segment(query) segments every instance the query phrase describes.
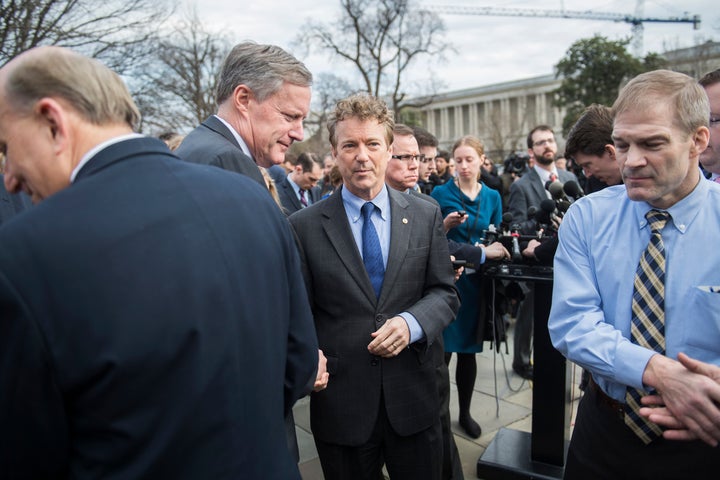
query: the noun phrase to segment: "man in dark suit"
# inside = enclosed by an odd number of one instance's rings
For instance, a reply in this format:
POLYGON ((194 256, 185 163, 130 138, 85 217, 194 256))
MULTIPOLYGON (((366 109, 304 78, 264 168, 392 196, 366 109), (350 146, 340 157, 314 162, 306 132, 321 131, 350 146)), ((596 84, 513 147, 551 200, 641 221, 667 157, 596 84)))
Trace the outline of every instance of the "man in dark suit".
POLYGON ((291 228, 269 196, 250 179, 217 169, 178 161, 161 141, 131 133, 140 116, 120 78, 98 62, 57 47, 44 47, 24 53, 0 69, 0 142, 8 151, 5 185, 9 192, 28 191, 37 205, 0 228, 0 476, 8 478, 189 478, 301 478, 286 444, 283 421, 295 401, 312 389, 318 359, 317 342, 291 228))
POLYGON ((277 184, 278 194, 285 213, 289 215, 318 201, 319 190, 314 188, 320 179, 322 174, 322 167, 316 154, 308 152, 304 152, 298 156, 294 169, 277 184))
MULTIPOLYGON (((528 217, 528 211, 532 206, 539 210, 541 202, 551 197, 545 185, 550 181, 558 181, 562 183, 569 181, 577 181, 577 177, 572 173, 555 167, 555 162, 557 151, 557 145, 552 129, 546 125, 539 125, 531 130, 527 138, 528 153, 534 164, 521 178, 511 184, 508 202, 508 211, 513 215, 513 224, 518 224, 526 233, 535 232, 535 220, 528 217)), ((514 336, 514 357, 512 366, 514 371, 520 376, 526 379, 533 379, 533 369, 530 361, 533 326, 534 288, 530 285, 526 285, 525 298, 519 309, 514 336)))
MULTIPOLYGON (((311 93, 312 75, 302 62, 278 46, 258 44, 248 41, 236 45, 226 57, 218 82, 216 97, 218 111, 187 135, 175 153, 181 158, 192 163, 208 164, 248 176, 267 189, 267 184, 257 166, 266 168, 283 163, 286 159, 286 153, 294 141, 302 141, 304 137, 302 122, 309 112, 311 93)), ((293 416, 291 411, 286 421, 286 427, 289 446, 298 461, 299 455, 293 416)), ((278 191, 280 182, 275 180, 278 191)))
POLYGON ((440 479, 442 454, 435 362, 441 332, 454 317, 459 303, 453 284, 453 273, 438 206, 387 188, 384 182, 387 163, 392 155, 393 113, 377 98, 357 94, 339 102, 328 126, 333 153, 343 178, 343 188, 324 201, 291 215, 290 221, 296 231, 319 342, 328 359, 329 388, 311 396, 311 424, 325 479, 380 478, 384 462, 392 479, 440 479))
POLYGON ((224 63, 218 83, 216 98, 218 106, 217 114, 210 117, 188 135, 175 153, 186 161, 212 165, 249 176, 265 187, 265 182, 257 166, 268 167, 282 163, 288 150, 293 142, 304 140, 303 121, 309 112, 311 93, 312 76, 303 63, 279 47, 244 41, 233 48, 224 63))
POLYGON ((30 207, 31 203, 27 195, 21 192, 15 196, 8 193, 4 186, 4 179, 3 175, 0 175, 0 226, 13 216, 30 207))

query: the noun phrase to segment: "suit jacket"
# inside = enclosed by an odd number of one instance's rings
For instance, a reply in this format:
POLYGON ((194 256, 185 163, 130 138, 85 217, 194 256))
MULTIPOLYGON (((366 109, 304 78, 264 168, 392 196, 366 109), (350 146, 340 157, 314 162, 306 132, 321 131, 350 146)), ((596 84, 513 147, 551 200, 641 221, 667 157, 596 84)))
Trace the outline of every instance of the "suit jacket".
POLYGON ((287 447, 284 431, 284 412, 311 389, 317 365, 317 343, 291 227, 267 193, 248 178, 215 168, 180 162, 158 139, 140 138, 120 142, 103 149, 81 169, 74 183, 0 228, 0 313, 0 477, 97 479, 301 478, 287 447))
POLYGON ((32 205, 30 199, 26 194, 22 192, 18 194, 10 194, 5 188, 3 175, 0 175, 0 226, 13 216, 28 208, 32 205))
POLYGON ((439 209, 430 203, 389 189, 391 224, 390 248, 383 286, 379 299, 375 295, 347 219, 341 193, 337 192, 325 200, 297 212, 289 218, 297 234, 309 297, 321 348, 327 357, 330 380, 328 388, 311 396, 311 425, 314 436, 328 443, 356 446, 367 442, 375 423, 382 394, 390 424, 399 435, 408 435, 422 431, 438 421, 439 406, 434 359, 442 346, 439 340, 442 331, 455 316, 459 303, 453 283, 453 275, 439 209), (370 334, 383 325, 384 321, 404 311, 410 312, 416 317, 426 336, 424 341, 416 342, 393 359, 383 359, 370 354, 366 348, 372 339, 370 334))
MULTIPOLYGON (((542 184, 540 177, 534 168, 530 168, 521 178, 511 184, 508 202, 508 211, 513 215, 513 222, 520 224, 523 230, 534 230, 534 219, 527 219, 527 213, 531 206, 539 208, 542 201, 548 198, 547 191, 542 184)), ((567 182, 571 180, 577 182, 577 177, 572 173, 566 170, 558 169, 558 180, 563 183, 567 182)))
MULTIPOLYGON (((277 186, 278 195, 281 201, 283 207, 287 215, 289 215, 303 208, 297 195, 293 187, 290 183, 286 175, 277 186)), ((306 196, 312 204, 320 200, 317 196, 319 192, 315 189, 310 190, 305 192, 306 196)))
POLYGON ((255 161, 244 153, 229 128, 215 116, 210 116, 184 138, 181 144, 174 153, 187 162, 211 165, 248 176, 267 189, 266 183, 255 161))

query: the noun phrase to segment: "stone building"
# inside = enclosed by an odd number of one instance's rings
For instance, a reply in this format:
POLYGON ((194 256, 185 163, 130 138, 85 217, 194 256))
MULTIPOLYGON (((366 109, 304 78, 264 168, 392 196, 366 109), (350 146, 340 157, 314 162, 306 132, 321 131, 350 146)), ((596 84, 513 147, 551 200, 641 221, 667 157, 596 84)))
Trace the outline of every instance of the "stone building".
MULTIPOLYGON (((482 139, 489 157, 498 162, 511 152, 517 150, 526 151, 526 134, 534 125, 549 124, 557 134, 559 152, 564 151, 564 139, 562 135, 562 120, 566 111, 553 105, 554 92, 562 81, 551 74, 541 76, 443 93, 435 95, 430 103, 422 108, 423 126, 438 137, 442 148, 449 148, 461 135, 472 134, 482 139)), ((693 47, 674 50, 663 53, 671 69, 683 72, 698 78, 708 71, 720 68, 720 43, 710 41, 693 47)))

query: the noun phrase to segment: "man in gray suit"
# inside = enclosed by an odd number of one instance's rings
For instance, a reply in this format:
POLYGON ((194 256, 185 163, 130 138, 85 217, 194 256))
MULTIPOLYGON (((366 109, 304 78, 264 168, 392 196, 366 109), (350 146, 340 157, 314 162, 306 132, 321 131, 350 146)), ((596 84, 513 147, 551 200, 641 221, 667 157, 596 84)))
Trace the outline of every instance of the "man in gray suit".
POLYGON ((278 195, 287 216, 314 203, 320 199, 319 194, 319 189, 314 189, 322 175, 322 166, 317 155, 309 152, 304 152, 298 156, 294 169, 277 183, 278 195))
POLYGON ((217 114, 208 118, 185 138, 175 153, 186 161, 212 165, 249 176, 265 187, 265 182, 257 166, 268 167, 282 162, 292 142, 304 140, 303 119, 307 116, 310 104, 312 76, 303 63, 279 47, 244 41, 233 48, 224 63, 218 83, 216 98, 218 106, 217 114))
POLYGON ((438 339, 457 312, 459 302, 453 284, 453 272, 438 206, 385 187, 385 171, 392 154, 394 115, 381 100, 365 95, 355 95, 339 101, 328 125, 332 150, 344 181, 340 192, 289 217, 298 238, 309 297, 321 348, 325 352, 330 380, 326 390, 311 395, 311 424, 325 479, 380 479, 384 462, 392 479, 440 479, 442 460, 438 391, 435 368, 436 349, 443 349, 438 339))
MULTIPOLYGON (((513 224, 518 224, 527 233, 534 232, 535 226, 535 220, 528 217, 528 211, 532 206, 539 210, 541 202, 551 197, 546 187, 547 182, 558 181, 562 183, 573 181, 577 182, 577 177, 572 173, 555 167, 555 163, 557 152, 557 145, 553 130, 548 125, 539 125, 532 129, 528 135, 527 142, 528 152, 534 164, 523 176, 511 185, 508 203, 508 210, 513 215, 513 224)), ((526 379, 533 379, 533 369, 530 363, 532 334, 533 330, 534 288, 530 285, 526 285, 525 299, 520 307, 514 335, 514 357, 512 367, 517 374, 526 379)))

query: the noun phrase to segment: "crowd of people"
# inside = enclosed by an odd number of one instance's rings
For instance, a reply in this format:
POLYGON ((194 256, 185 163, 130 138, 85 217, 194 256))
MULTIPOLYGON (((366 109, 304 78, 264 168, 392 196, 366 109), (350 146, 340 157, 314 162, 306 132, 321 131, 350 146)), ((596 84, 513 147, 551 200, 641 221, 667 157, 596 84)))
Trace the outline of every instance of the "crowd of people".
POLYGON ((505 284, 509 308, 496 310, 497 280, 484 274, 484 266, 505 262, 554 265, 554 288, 548 329, 556 349, 585 369, 584 392, 568 454, 565 478, 686 478, 713 478, 720 467, 720 280, 713 257, 720 217, 720 69, 697 81, 683 74, 662 70, 639 75, 623 88, 613 106, 589 105, 569 133, 562 154, 551 126, 535 125, 527 135, 527 150, 507 158, 500 173, 478 137, 466 134, 444 151, 431 131, 396 123, 393 112, 378 98, 358 93, 338 101, 327 125, 331 152, 290 155, 290 146, 304 139, 303 121, 309 113, 313 77, 304 64, 282 48, 246 41, 232 48, 217 80, 217 111, 184 137, 170 132, 155 139, 134 133, 140 114, 120 77, 98 62, 67 49, 45 46, 24 52, 0 69, 0 144, 5 161, 0 203, 0 423, 7 441, 0 442, 0 478, 300 478, 292 407, 299 398, 310 394, 311 427, 325 479, 355 479, 447 479, 463 478, 450 418, 450 360, 455 352, 460 426, 470 438, 483 434, 470 409, 477 372, 476 353, 505 339, 494 330, 503 313, 515 317, 513 371, 532 380, 533 284, 505 284), (506 232, 534 238, 515 247, 506 232))

